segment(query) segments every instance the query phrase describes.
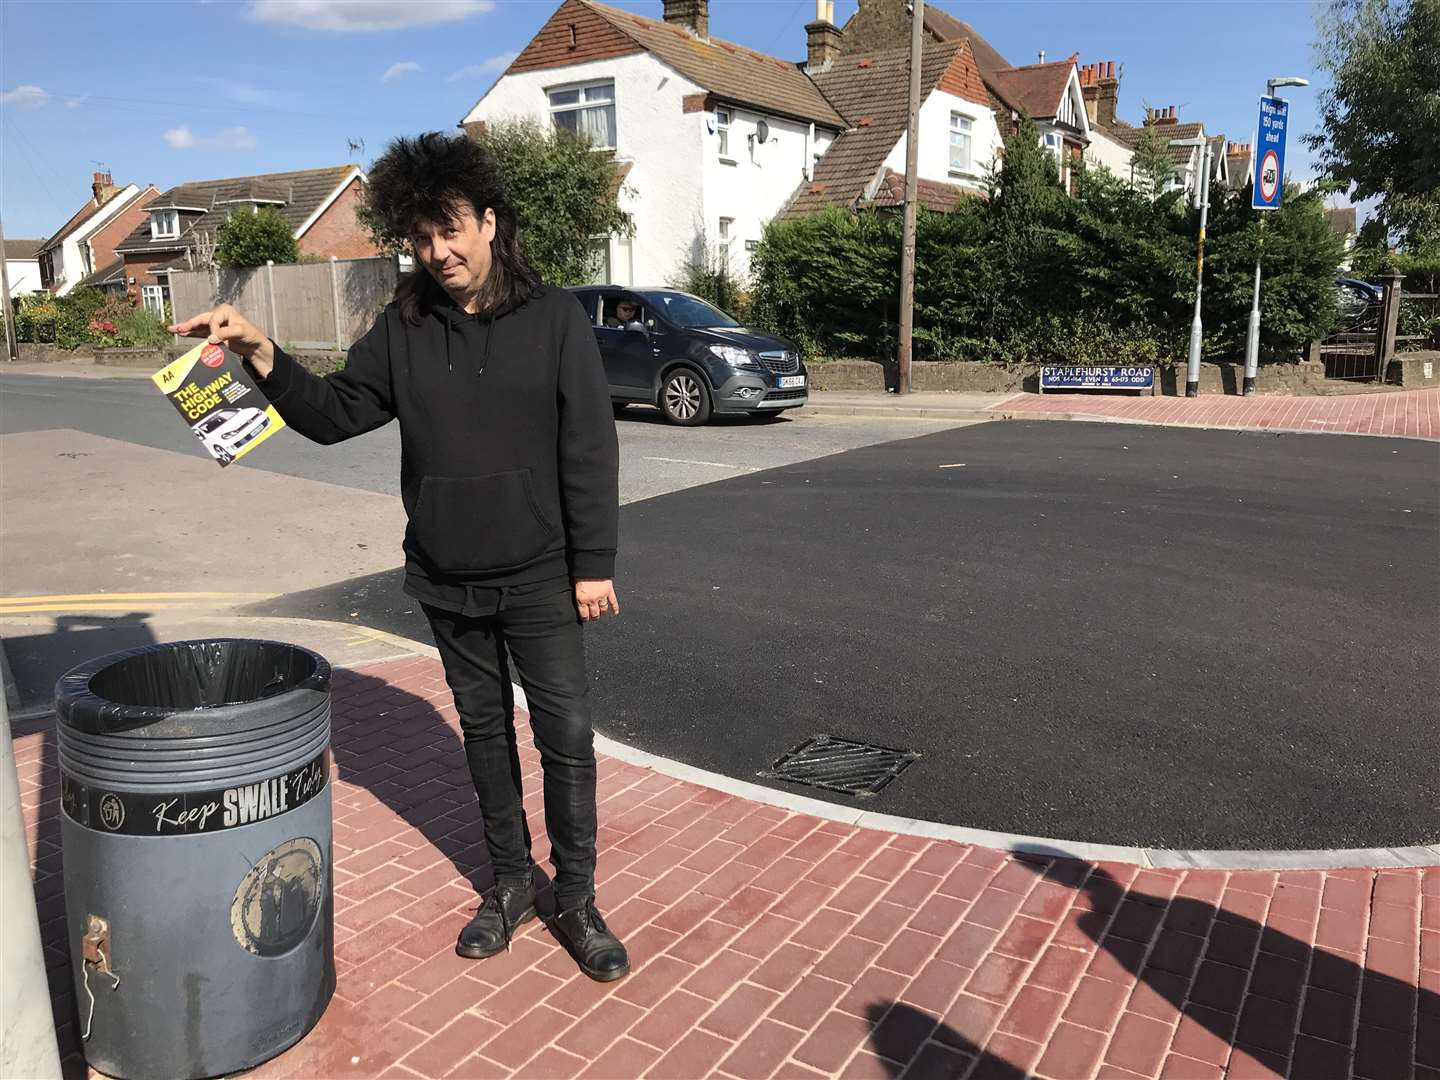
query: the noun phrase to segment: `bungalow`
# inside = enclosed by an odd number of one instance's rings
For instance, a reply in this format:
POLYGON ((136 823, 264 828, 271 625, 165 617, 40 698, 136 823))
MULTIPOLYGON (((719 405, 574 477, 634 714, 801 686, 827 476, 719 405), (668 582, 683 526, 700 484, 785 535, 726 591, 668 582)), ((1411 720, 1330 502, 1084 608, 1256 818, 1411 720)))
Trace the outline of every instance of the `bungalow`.
POLYGON ((292 228, 302 254, 352 259, 380 254, 355 215, 366 177, 355 164, 334 167, 184 183, 163 193, 148 206, 148 219, 138 225, 115 250, 123 259, 124 286, 128 294, 159 315, 169 302, 169 274, 207 265, 206 249, 212 249, 218 229, 233 213, 256 212, 262 208, 275 208, 292 228))
POLYGON ((44 241, 7 238, 4 242, 4 253, 6 276, 11 293, 16 296, 43 291, 37 254, 44 241))

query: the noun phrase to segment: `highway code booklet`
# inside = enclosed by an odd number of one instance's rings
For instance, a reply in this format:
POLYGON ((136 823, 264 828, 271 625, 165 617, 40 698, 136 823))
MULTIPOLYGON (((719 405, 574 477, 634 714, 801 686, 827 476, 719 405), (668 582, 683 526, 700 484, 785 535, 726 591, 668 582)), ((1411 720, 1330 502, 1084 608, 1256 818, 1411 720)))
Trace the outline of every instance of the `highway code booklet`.
POLYGON ((250 379, 237 355, 218 345, 206 343, 196 347, 153 375, 152 380, 173 404, 191 430, 214 459, 223 467, 238 459, 285 426, 282 418, 250 379))

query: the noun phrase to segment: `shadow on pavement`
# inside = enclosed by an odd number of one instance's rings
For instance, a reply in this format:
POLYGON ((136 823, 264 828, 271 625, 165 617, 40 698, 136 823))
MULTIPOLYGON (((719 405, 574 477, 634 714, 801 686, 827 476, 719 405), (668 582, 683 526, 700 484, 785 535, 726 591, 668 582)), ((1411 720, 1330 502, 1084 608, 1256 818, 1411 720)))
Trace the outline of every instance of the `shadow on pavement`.
MULTIPOLYGON (((1084 862, 1017 852, 1014 857, 1040 877, 1077 891, 1075 925, 1137 981, 1165 1001, 1182 1020, 1174 1039, 1190 1037, 1231 1048, 1252 1072, 1258 1065, 1281 1077, 1402 1077, 1440 1067, 1440 995, 1205 901, 1124 888, 1107 869, 1084 862)), ((891 1078, 954 1077, 1022 1080, 1038 1062, 1017 1065, 987 1051, 930 1014, 902 1002, 878 1002, 868 1008, 871 1048, 891 1078)), ((1370 905, 1370 891, 1362 889, 1364 906, 1370 905)))

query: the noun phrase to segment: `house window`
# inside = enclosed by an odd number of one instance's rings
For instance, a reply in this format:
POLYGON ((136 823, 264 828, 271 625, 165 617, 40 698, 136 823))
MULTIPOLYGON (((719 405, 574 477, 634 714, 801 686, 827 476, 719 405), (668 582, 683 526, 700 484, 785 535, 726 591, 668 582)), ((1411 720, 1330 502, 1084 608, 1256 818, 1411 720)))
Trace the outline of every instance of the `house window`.
POLYGON ((156 239, 174 238, 179 236, 178 210, 163 210, 152 213, 151 218, 152 237, 156 239))
POLYGON ((590 274, 585 284, 609 284, 611 279, 610 243, 608 235, 603 237, 592 237, 590 244, 590 274))
POLYGON ((718 152, 721 159, 730 157, 729 137, 732 114, 730 110, 717 108, 715 113, 716 131, 718 142, 718 152))
POLYGON ((88 276, 93 272, 92 253, 89 242, 85 242, 80 245, 80 251, 82 263, 82 277, 88 276))
POLYGON ((719 238, 721 242, 728 242, 731 237, 731 228, 733 224, 733 218, 725 217, 719 218, 719 238))
POLYGON ((164 286, 156 284, 148 284, 143 286, 142 291, 143 305, 148 312, 162 318, 165 314, 166 299, 164 286))
POLYGON ((616 123, 614 83, 606 82, 549 91, 548 95, 554 126, 588 139, 595 149, 614 149, 616 145, 616 123))
POLYGON ((967 172, 971 169, 972 155, 972 139, 973 119, 957 112, 951 112, 950 117, 950 170, 967 172))

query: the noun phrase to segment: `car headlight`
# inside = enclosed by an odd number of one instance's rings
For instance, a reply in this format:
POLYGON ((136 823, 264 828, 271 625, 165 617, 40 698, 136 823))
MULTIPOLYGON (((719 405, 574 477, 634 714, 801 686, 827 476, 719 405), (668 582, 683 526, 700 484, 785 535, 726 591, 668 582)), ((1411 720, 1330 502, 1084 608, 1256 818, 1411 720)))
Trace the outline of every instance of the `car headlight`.
POLYGON ((738 369, 762 370, 757 357, 747 349, 726 345, 710 345, 709 349, 713 355, 738 369))

